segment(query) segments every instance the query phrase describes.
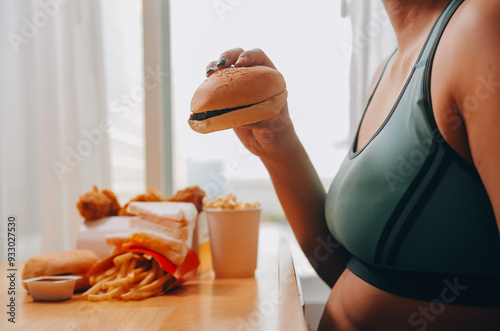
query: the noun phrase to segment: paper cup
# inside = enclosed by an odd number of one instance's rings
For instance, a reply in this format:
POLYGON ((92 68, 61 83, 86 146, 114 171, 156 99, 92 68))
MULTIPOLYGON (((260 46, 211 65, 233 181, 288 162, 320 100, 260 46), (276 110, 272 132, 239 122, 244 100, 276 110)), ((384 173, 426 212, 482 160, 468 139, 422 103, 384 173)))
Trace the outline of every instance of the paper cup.
POLYGON ((261 209, 223 210, 207 209, 206 213, 210 239, 213 269, 217 278, 248 277, 253 277, 257 266, 258 236, 261 209))

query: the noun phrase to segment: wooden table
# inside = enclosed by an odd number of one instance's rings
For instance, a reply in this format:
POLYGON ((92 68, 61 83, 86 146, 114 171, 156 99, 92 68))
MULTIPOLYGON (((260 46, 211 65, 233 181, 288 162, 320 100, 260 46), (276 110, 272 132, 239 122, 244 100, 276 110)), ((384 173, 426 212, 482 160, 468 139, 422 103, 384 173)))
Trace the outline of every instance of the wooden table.
MULTIPOLYGON (((161 297, 150 298, 142 301, 124 302, 120 301, 98 302, 83 301, 79 295, 75 295, 71 300, 56 303, 34 302, 22 287, 19 280, 22 267, 18 264, 17 280, 16 321, 15 325, 7 321, 6 306, 9 299, 5 290, 8 286, 6 275, 1 278, 2 317, 0 323, 0 330, 65 330, 69 331, 98 330, 267 330, 307 330, 288 243, 280 234, 279 229, 272 227, 260 227, 258 267, 255 278, 237 279, 213 279, 209 277, 189 281, 179 288, 161 297), (266 249, 262 249, 265 242, 266 249)), ((7 271, 7 262, 1 261, 2 270, 7 271)))

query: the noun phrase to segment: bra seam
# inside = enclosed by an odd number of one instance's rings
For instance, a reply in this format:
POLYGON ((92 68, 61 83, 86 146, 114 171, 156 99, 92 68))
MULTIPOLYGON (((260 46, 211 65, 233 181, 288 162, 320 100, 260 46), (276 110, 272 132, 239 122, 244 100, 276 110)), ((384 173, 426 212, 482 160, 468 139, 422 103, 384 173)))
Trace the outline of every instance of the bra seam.
POLYGON ((447 171, 451 163, 451 159, 444 157, 439 161, 440 163, 427 184, 424 188, 417 201, 412 208, 408 216, 404 221, 396 236, 392 245, 388 253, 387 261, 387 265, 392 266, 395 264, 398 255, 408 235, 411 231, 411 229, 418 219, 432 195, 436 190, 443 178, 443 174, 447 171))
POLYGON ((439 150, 434 146, 435 149, 430 151, 418 172, 408 187, 399 200, 384 227, 376 246, 374 258, 374 262, 378 264, 382 263, 383 254, 386 248, 386 246, 393 231, 401 216, 408 205, 408 203, 412 198, 422 183, 438 154, 439 150))

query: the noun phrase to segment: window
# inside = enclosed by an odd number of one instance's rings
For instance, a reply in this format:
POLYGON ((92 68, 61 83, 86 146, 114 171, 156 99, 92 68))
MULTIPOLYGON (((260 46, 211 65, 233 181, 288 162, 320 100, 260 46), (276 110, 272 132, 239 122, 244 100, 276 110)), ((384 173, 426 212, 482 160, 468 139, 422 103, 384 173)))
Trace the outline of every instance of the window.
POLYGON ((266 170, 259 160, 245 149, 231 130, 203 135, 193 132, 187 124, 190 101, 193 93, 205 77, 205 66, 211 60, 216 60, 222 51, 239 46, 244 49, 260 48, 264 50, 284 76, 287 82, 289 108, 297 132, 325 185, 329 185, 347 150, 349 88, 348 84, 349 58, 342 50, 341 45, 350 44, 350 21, 341 18, 339 4, 334 1, 317 1, 310 3, 299 1, 264 1, 195 0, 189 1, 172 1, 170 10, 171 20, 171 55, 174 134, 174 169, 175 187, 180 188, 189 185, 200 185, 211 197, 231 192, 246 200, 264 202, 264 214, 280 216, 281 210, 266 170))
POLYGON ((101 1, 104 61, 107 94, 108 111, 112 128, 109 133, 111 160, 111 175, 112 189, 122 203, 139 194, 145 192, 145 150, 144 127, 144 102, 142 13, 140 0, 127 1, 113 0, 101 1))

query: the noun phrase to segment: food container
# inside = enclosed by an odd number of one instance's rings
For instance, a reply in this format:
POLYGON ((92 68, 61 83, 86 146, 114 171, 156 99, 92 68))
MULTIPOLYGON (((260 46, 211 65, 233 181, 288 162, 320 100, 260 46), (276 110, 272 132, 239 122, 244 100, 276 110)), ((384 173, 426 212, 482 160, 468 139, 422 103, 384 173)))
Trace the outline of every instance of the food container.
POLYGON ((205 209, 208 223, 213 269, 217 278, 226 278, 253 277, 257 266, 258 244, 258 238, 261 208, 244 209, 235 210, 225 209, 205 209))
POLYGON ((23 282, 27 284, 30 294, 34 301, 61 301, 70 299, 73 294, 76 282, 82 276, 42 276, 23 280, 23 282))
POLYGON ((79 249, 88 249, 94 251, 101 259, 105 259, 113 255, 114 247, 107 244, 105 237, 110 234, 125 232, 130 230, 129 220, 134 217, 124 216, 112 216, 110 217, 105 217, 101 219, 83 222, 78 229, 76 248, 79 249))

